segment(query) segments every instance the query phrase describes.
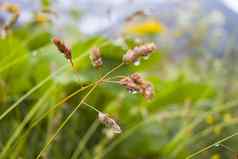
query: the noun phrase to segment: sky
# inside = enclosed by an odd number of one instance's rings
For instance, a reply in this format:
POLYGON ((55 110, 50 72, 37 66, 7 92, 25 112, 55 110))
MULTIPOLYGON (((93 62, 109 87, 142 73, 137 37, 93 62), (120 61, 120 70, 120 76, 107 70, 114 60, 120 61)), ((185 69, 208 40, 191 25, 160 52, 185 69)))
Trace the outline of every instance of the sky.
POLYGON ((226 6, 235 12, 238 13, 238 0, 222 0, 226 6))

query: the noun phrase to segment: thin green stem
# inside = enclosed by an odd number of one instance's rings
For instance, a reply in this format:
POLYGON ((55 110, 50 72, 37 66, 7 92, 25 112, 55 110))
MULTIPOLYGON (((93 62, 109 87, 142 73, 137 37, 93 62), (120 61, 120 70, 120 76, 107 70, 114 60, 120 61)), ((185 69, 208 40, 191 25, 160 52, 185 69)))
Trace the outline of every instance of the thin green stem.
MULTIPOLYGON (((206 117, 206 116, 217 113, 227 110, 231 109, 237 106, 238 100, 237 100, 230 102, 223 105, 217 108, 216 109, 206 113, 203 113, 203 115, 199 117, 203 119, 206 117)), ((176 146, 176 150, 170 153, 171 154, 178 154, 180 150, 182 150, 185 145, 186 144, 184 144, 180 142, 178 143, 180 144, 176 146)), ((194 137, 190 139, 189 142, 193 141, 196 137, 194 137)), ((204 121, 202 120, 201 120, 199 121, 204 121)), ((186 131, 184 130, 183 130, 181 131, 186 131)), ((191 123, 192 124, 195 122, 191 123)), ((197 124, 199 124, 198 122, 197 124)))
POLYGON ((46 83, 53 77, 59 73, 61 73, 67 66, 68 65, 64 65, 64 66, 59 69, 59 70, 55 72, 51 75, 49 76, 39 83, 34 87, 30 90, 24 95, 20 98, 12 105, 5 111, 0 115, 0 120, 1 120, 9 113, 14 109, 24 100, 33 93, 46 83))
POLYGON ((50 92, 54 90, 55 86, 56 85, 52 85, 49 89, 39 101, 35 104, 30 111, 26 116, 20 125, 19 125, 11 136, 10 138, 5 145, 0 154, 0 157, 1 159, 5 157, 6 154, 10 147, 20 134, 23 130, 25 126, 34 116, 39 109, 41 105, 42 105, 44 101, 45 102, 50 94, 50 92))
POLYGON ((99 113, 101 112, 96 108, 95 107, 90 105, 87 103, 83 102, 84 106, 85 105, 91 109, 99 113))
POLYGON ((7 63, 7 64, 0 68, 0 73, 1 73, 7 69, 18 63, 23 62, 23 60, 25 60, 27 56, 28 55, 23 55, 25 56, 21 56, 21 57, 16 59, 12 61, 7 63))
POLYGON ((192 138, 187 141, 179 143, 182 145, 179 147, 174 151, 173 151, 171 156, 174 157, 175 157, 181 152, 185 145, 189 145, 195 142, 196 141, 202 140, 201 138, 206 136, 212 133, 215 127, 219 127, 222 128, 237 124, 238 122, 237 118, 236 120, 235 118, 232 122, 228 123, 223 123, 215 125, 204 130, 198 134, 194 135, 192 138))
MULTIPOLYGON (((55 72, 48 76, 43 80, 35 86, 29 90, 29 91, 16 101, 13 105, 9 106, 9 108, 0 115, 0 120, 1 120, 9 113, 14 109, 23 101, 29 96, 37 90, 42 86, 48 82, 51 78, 56 76, 57 75, 61 73, 67 68, 70 66, 67 64, 66 64, 60 68, 56 71, 55 72)), ((85 53, 85 54, 80 55, 79 57, 74 60, 74 61, 78 61, 82 58, 86 56, 88 54, 89 50, 88 49, 85 53)), ((101 45, 101 46, 105 46, 108 42, 106 42, 101 45)))
POLYGON ((103 77, 96 81, 94 85, 89 91, 83 98, 80 102, 76 107, 68 116, 59 127, 49 140, 37 156, 36 159, 39 159, 42 155, 43 153, 55 138, 61 130, 71 118, 78 109, 85 101, 88 97, 96 88, 106 77, 116 70, 120 68, 123 64, 122 62, 120 65, 119 63, 119 65, 115 67, 103 76, 103 77))
POLYGON ((93 84, 89 84, 89 85, 83 87, 74 92, 63 99, 56 104, 52 107, 43 115, 31 125, 30 129, 34 127, 42 120, 50 113, 56 109, 56 108, 64 103, 71 98, 84 90, 85 90, 90 87, 94 85, 93 84))
POLYGON ((79 155, 80 155, 86 144, 97 128, 99 124, 100 123, 96 120, 95 120, 86 133, 83 138, 78 145, 76 149, 71 158, 72 159, 77 159, 79 155))
MULTIPOLYGON (((169 112, 163 112, 159 114, 155 114, 151 116, 145 120, 144 120, 140 122, 134 126, 130 128, 126 131, 119 137, 115 140, 102 152, 98 158, 103 158, 119 144, 124 140, 133 134, 136 130, 140 129, 145 125, 149 123, 150 123, 163 120, 170 118, 176 118, 174 117, 184 116, 182 112, 184 111, 173 112, 167 111, 169 112)), ((190 115, 192 115, 191 113, 190 115)))
POLYGON ((236 153, 232 148, 224 144, 219 143, 221 144, 218 145, 233 153, 236 153))
POLYGON ((120 82, 118 81, 105 80, 103 82, 107 83, 120 84, 120 82))
POLYGON ((185 158, 186 159, 190 159, 196 156, 205 151, 206 151, 211 148, 224 142, 236 136, 238 136, 238 132, 234 133, 233 134, 222 139, 217 141, 218 142, 212 143, 214 144, 209 145, 202 149, 192 154, 185 158))
MULTIPOLYGON (((41 121, 47 116, 54 110, 59 106, 64 103, 68 100, 82 91, 94 85, 92 84, 94 83, 90 84, 79 89, 66 97, 57 103, 57 104, 52 107, 44 114, 37 120, 31 124, 27 131, 26 132, 23 136, 24 139, 25 137, 28 133, 29 133, 32 128, 33 128, 41 121)), ((98 112, 101 112, 98 110, 94 107, 86 103, 83 103, 92 109, 98 112)), ((12 144, 13 140, 9 143, 12 144)), ((15 138, 14 139, 15 141, 15 138)))

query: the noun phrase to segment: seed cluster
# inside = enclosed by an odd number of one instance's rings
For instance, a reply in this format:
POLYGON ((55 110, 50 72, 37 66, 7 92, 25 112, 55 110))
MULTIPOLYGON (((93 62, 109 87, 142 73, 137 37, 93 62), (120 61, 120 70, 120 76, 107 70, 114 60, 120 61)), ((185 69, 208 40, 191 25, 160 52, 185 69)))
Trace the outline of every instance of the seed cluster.
POLYGON ((20 15, 20 9, 18 5, 10 3, 5 3, 1 5, 0 8, 0 9, 5 11, 11 14, 12 14, 11 18, 7 23, 3 25, 3 30, 1 32, 1 36, 4 37, 5 37, 10 30, 16 23, 20 15))
POLYGON ((64 54, 65 57, 71 64, 73 67, 72 57, 71 50, 72 49, 67 46, 66 45, 60 38, 56 37, 54 37, 52 41, 53 41, 53 42, 60 52, 64 54))
POLYGON ((123 57, 123 61, 125 64, 129 64, 134 63, 140 60, 140 58, 144 57, 148 57, 156 48, 156 45, 153 43, 147 43, 149 44, 140 45, 142 46, 137 46, 132 49, 127 51, 127 52, 123 57))
POLYGON ((123 78, 120 80, 120 84, 125 87, 129 90, 129 92, 135 93, 139 92, 140 93, 147 99, 151 99, 153 97, 154 93, 152 85, 148 82, 143 79, 138 73, 135 73, 131 75, 123 78))
POLYGON ((104 113, 100 112, 98 114, 98 118, 99 122, 100 122, 110 128, 115 133, 121 133, 121 129, 120 127, 116 122, 116 121, 111 118, 104 113))
POLYGON ((98 47, 93 47, 91 50, 90 57, 92 65, 96 68, 100 68, 103 64, 103 63, 100 50, 98 47))
MULTIPOLYGON (((134 73, 129 76, 124 77, 119 80, 121 81, 113 81, 111 82, 116 82, 125 87, 132 93, 137 93, 137 92, 143 95, 146 99, 150 99, 153 97, 154 93, 152 85, 148 82, 143 79, 138 73, 134 73)), ((133 63, 140 60, 141 57, 148 57, 156 48, 155 44, 153 43, 148 43, 150 44, 146 44, 138 46, 127 52, 123 57, 123 62, 124 64, 128 64, 133 63)), ((121 133, 121 129, 117 122, 111 118, 106 114, 94 108, 92 108, 98 112, 98 121, 103 124, 105 125, 115 134, 121 133)), ((72 60, 71 49, 68 47, 66 45, 62 40, 57 37, 54 37, 52 41, 61 53, 63 53, 65 56, 71 63, 73 66, 72 60)), ((90 58, 92 65, 96 68, 100 68, 103 64, 100 48, 94 46, 91 50, 90 54, 90 58)))

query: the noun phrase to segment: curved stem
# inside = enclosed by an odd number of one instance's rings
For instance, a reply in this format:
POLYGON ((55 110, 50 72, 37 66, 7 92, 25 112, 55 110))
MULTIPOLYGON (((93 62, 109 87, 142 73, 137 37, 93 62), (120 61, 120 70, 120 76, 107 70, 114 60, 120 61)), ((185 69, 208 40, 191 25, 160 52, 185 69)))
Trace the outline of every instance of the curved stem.
POLYGON ((97 128, 99 124, 99 123, 96 119, 87 131, 85 135, 78 145, 71 158, 72 159, 77 159, 78 157, 81 153, 87 142, 93 134, 97 128))
MULTIPOLYGON (((1 120, 9 113, 14 109, 24 100, 33 93, 37 90, 42 86, 48 82, 51 78, 61 73, 67 68, 70 66, 67 64, 66 64, 60 68, 55 72, 48 76, 43 80, 35 86, 29 90, 29 91, 16 101, 13 105, 9 106, 9 108, 0 115, 0 120, 1 120)), ((88 50, 84 53, 86 54, 83 54, 77 58, 76 57, 75 61, 79 61, 82 58, 87 55, 89 50, 88 50)), ((107 44, 109 42, 106 42, 101 45, 102 46, 103 46, 107 44)))
POLYGON ((85 101, 88 97, 96 88, 106 77, 116 70, 120 68, 123 64, 122 62, 120 65, 119 63, 119 65, 115 67, 103 76, 103 77, 96 81, 94 85, 89 91, 83 98, 80 102, 76 107, 68 116, 59 127, 56 131, 51 137, 49 140, 37 156, 36 159, 39 159, 43 153, 47 148, 50 144, 55 138, 61 130, 71 118, 78 109, 85 101))
POLYGON ((86 89, 92 86, 93 86, 93 84, 89 84, 89 85, 83 87, 74 92, 66 97, 56 104, 51 108, 40 118, 34 122, 33 123, 31 127, 30 128, 30 129, 34 127, 42 120, 50 113, 54 110, 59 106, 61 105, 74 96, 86 89))
MULTIPOLYGON (((107 154, 111 151, 119 144, 125 139, 132 135, 136 130, 140 129, 145 125, 149 123, 164 120, 170 118, 176 118, 174 117, 184 116, 182 112, 184 111, 173 112, 167 111, 169 112, 164 112, 159 114, 155 114, 151 116, 145 120, 142 121, 137 124, 129 129, 125 132, 118 138, 111 143, 103 152, 98 158, 105 158, 106 154, 107 154)), ((190 115, 192 115, 191 113, 190 115)))
POLYGON ((102 112, 100 111, 96 108, 95 107, 90 105, 87 103, 84 102, 82 103, 91 109, 97 112, 98 113, 102 112))
POLYGON ((186 159, 190 159, 205 151, 206 151, 211 148, 215 146, 216 145, 220 144, 236 136, 238 136, 238 132, 234 133, 233 134, 222 139, 217 141, 218 142, 212 143, 214 144, 209 145, 206 147, 192 154, 185 158, 186 159))
POLYGON ((25 60, 27 56, 25 55, 22 56, 8 63, 2 67, 0 69, 0 73, 1 73, 7 69, 18 63, 23 62, 24 58, 25 60))
MULTIPOLYGON (((231 102, 230 102, 223 105, 219 107, 215 110, 208 112, 202 115, 200 118, 204 118, 208 115, 215 114, 213 113, 218 113, 223 111, 231 109, 237 106, 238 100, 236 100, 231 102)), ((173 154, 177 154, 182 150, 186 143, 181 143, 180 141, 179 145, 176 146, 176 150, 170 153, 170 154, 175 155, 173 154)), ((193 138, 188 141, 190 142, 192 141, 196 138, 198 137, 193 137, 193 138)), ((198 122, 197 124, 199 124, 198 122)))

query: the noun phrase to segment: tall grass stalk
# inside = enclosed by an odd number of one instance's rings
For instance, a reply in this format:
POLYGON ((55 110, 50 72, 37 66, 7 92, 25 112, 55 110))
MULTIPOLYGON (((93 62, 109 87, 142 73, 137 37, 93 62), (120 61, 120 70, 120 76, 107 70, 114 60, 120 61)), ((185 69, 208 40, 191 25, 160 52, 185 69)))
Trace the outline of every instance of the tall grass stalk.
MULTIPOLYGON (((50 81, 50 79, 58 75, 64 71, 66 69, 70 67, 68 64, 65 64, 65 65, 61 67, 56 71, 48 76, 43 80, 35 86, 32 88, 25 94, 20 98, 12 105, 0 115, 0 121, 8 114, 14 109, 23 101, 29 96, 45 84, 49 81, 50 81)), ((88 49, 86 52, 85 50, 85 53, 76 58, 74 61, 77 62, 82 58, 88 55, 89 51, 88 49)), ((107 44, 107 42, 104 43, 99 46, 103 46, 107 44)), ((100 41, 101 40, 99 40, 95 42, 95 44, 100 41)))
POLYGON ((20 134, 23 130, 26 125, 34 116, 43 104, 45 102, 48 100, 48 97, 53 90, 54 90, 55 86, 56 85, 52 85, 46 92, 43 97, 41 97, 39 101, 35 104, 24 119, 21 123, 16 129, 7 142, 3 148, 0 154, 0 159, 3 159, 6 155, 10 147, 20 134))
POLYGON ((39 159, 42 155, 42 154, 47 148, 54 139, 58 134, 61 130, 66 124, 78 109, 86 100, 88 97, 96 88, 105 78, 118 69, 124 64, 122 63, 118 65, 112 69, 101 78, 100 79, 96 81, 94 85, 82 99, 78 105, 76 107, 68 116, 62 123, 56 131, 45 145, 38 155, 37 155, 36 159, 39 159))

